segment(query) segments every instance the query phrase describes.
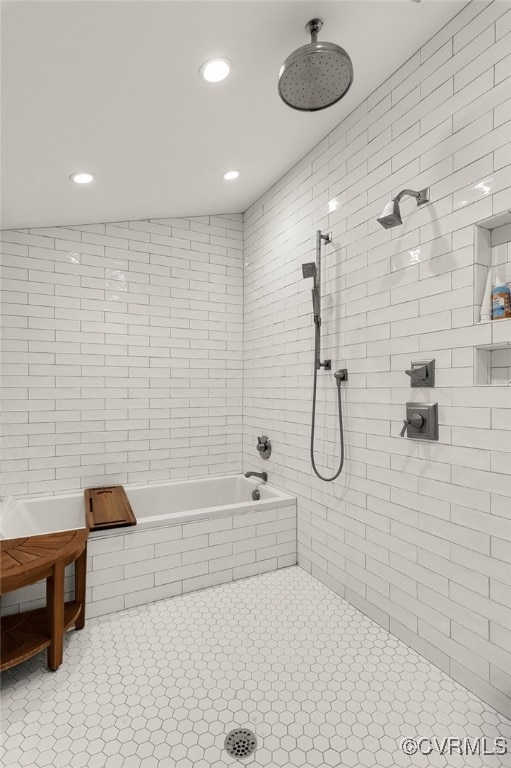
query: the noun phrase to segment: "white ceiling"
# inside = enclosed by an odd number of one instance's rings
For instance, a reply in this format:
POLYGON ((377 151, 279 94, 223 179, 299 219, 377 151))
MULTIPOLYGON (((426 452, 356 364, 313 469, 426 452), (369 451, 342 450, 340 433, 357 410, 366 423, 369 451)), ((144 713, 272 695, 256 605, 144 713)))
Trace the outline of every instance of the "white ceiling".
POLYGON ((117 2, 113 1, 11 2, 2 3, 2 165, 3 228, 29 227, 243 211, 466 4, 466 0, 361 0, 341 1, 317 0, 251 1, 117 2), (277 93, 277 73, 286 55, 308 41, 303 25, 315 15, 325 20, 320 39, 334 41, 348 50, 354 64, 355 81, 348 95, 332 108, 316 113, 299 113, 281 103, 277 93), (209 85, 197 77, 201 63, 214 56, 227 56, 235 65, 231 76, 222 83, 209 85), (67 178, 76 170, 92 170, 98 179, 89 186, 72 185, 67 178), (240 168, 241 178, 227 184, 220 175, 229 168, 240 168))

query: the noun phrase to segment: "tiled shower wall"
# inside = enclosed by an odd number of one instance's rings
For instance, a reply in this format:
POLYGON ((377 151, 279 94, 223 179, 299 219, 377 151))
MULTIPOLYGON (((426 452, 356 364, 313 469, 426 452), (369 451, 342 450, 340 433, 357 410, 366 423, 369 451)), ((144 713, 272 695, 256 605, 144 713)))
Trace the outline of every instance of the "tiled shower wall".
POLYGON ((1 496, 62 493, 104 483, 144 483, 241 470, 242 301, 242 215, 136 221, 60 228, 1 232, 4 417, 1 496))
MULTIPOLYGON (((314 575, 497 708, 511 713, 511 388, 473 386, 474 345, 489 342, 491 326, 473 326, 474 223, 511 208, 511 12, 507 2, 470 3, 245 214, 245 323, 244 460, 246 468, 264 465, 272 481, 298 496, 299 563, 314 575), (349 369, 349 380, 343 391, 347 448, 344 475, 329 485, 312 475, 309 456, 313 327, 310 296, 311 281, 302 279, 300 263, 314 259, 315 230, 331 231, 334 241, 324 249, 323 357, 349 369), (431 444, 399 438, 407 400, 439 402, 440 440, 431 444), (405 187, 418 188, 431 186, 431 204, 419 209, 410 198, 403 203, 404 225, 384 231, 376 220, 390 196, 405 187), (412 390, 405 372, 412 359, 436 358, 437 388, 412 390), (263 432, 272 438, 273 452, 269 462, 258 462, 254 439, 263 432)), ((338 454, 335 386, 332 374, 320 373, 317 461, 325 473, 335 471, 338 454)))

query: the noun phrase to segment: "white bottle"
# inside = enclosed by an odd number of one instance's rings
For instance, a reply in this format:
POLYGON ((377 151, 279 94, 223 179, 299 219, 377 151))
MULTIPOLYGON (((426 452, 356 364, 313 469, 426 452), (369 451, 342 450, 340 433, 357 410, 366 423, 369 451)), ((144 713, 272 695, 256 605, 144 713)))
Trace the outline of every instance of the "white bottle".
POLYGON ((492 320, 492 272, 491 268, 489 268, 484 292, 481 306, 480 317, 480 323, 488 322, 492 320))

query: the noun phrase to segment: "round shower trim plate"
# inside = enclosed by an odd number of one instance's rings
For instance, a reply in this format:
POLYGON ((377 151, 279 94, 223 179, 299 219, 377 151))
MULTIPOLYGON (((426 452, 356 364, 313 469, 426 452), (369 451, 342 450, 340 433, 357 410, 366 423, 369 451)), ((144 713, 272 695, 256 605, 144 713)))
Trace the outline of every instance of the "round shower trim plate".
POLYGON ((305 29, 310 36, 314 32, 318 33, 322 29, 323 25, 323 20, 316 18, 314 18, 305 25, 305 29))
POLYGON ((257 745, 257 738, 252 730, 245 728, 237 728, 230 731, 227 735, 224 742, 224 747, 229 755, 238 759, 242 759, 248 757, 255 752, 257 745))

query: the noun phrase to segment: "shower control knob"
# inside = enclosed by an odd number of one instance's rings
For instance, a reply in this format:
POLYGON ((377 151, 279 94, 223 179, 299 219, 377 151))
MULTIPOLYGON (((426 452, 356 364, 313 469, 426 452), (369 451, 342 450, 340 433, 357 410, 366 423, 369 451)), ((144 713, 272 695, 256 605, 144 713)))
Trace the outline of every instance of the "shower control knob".
POLYGON ((257 449, 262 459, 268 459, 271 454, 271 442, 269 438, 265 435, 258 437, 257 447, 256 445, 257 449))
POLYGON ((424 417, 417 413, 413 413, 411 416, 404 420, 402 429, 399 436, 404 437, 409 425, 411 425, 417 429, 420 429, 424 424, 424 417))
POLYGON ((400 432, 400 436, 403 437, 404 437, 407 430, 408 426, 411 422, 411 420, 409 419, 405 419, 403 422, 403 426, 400 432))

